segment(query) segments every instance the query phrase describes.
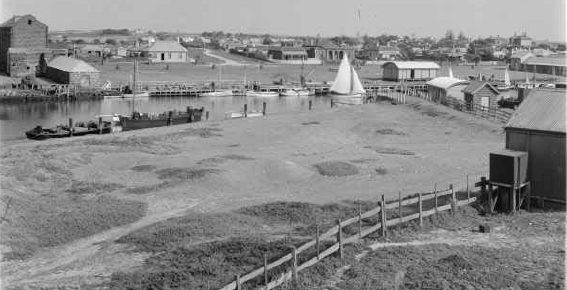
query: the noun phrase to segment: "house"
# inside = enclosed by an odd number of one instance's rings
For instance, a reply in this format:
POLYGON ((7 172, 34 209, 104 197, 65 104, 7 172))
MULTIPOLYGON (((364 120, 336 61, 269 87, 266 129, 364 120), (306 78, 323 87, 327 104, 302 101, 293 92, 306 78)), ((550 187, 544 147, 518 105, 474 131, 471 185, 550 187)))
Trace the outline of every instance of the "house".
POLYGON ((472 110, 480 108, 482 110, 489 110, 497 107, 498 100, 502 97, 498 89, 488 82, 484 81, 473 81, 463 89, 464 96, 464 100, 466 105, 467 110, 472 110))
POLYGON ((355 48, 348 46, 339 46, 332 44, 325 44, 327 45, 315 46, 304 46, 308 55, 308 58, 315 58, 320 59, 323 63, 338 64, 341 60, 344 54, 347 54, 349 60, 353 60, 355 56, 355 48))
POLYGON ((63 84, 77 85, 81 87, 96 87, 99 83, 100 73, 96 68, 81 60, 62 56, 58 56, 48 62, 45 75, 48 78, 56 82, 63 84))
POLYGON ((401 55, 400 51, 398 47, 388 46, 379 46, 378 49, 379 51, 380 59, 385 60, 392 60, 400 57, 401 55))
POLYGON ((515 35, 509 39, 509 46, 513 47, 514 48, 520 48, 529 49, 533 47, 534 43, 535 42, 531 39, 533 38, 528 37, 526 33, 522 33, 524 34, 518 36, 516 35, 515 35))
POLYGON ((520 50, 522 51, 516 51, 511 55, 509 69, 515 71, 519 71, 523 69, 523 63, 529 58, 533 56, 533 55, 530 51, 524 50, 520 50))
POLYGON ((383 80, 396 81, 425 81, 430 80, 436 77, 436 74, 440 67, 436 63, 432 62, 403 61, 392 61, 384 63, 383 68, 383 80))
POLYGON ((470 82, 468 81, 450 77, 438 77, 426 82, 428 89, 428 93, 432 101, 440 103, 444 103, 447 98, 451 97, 459 100, 464 101, 464 96, 463 89, 467 87, 470 82))
POLYGON ((22 77, 28 75, 34 75, 40 72, 39 66, 41 59, 49 59, 51 52, 47 47, 48 27, 31 15, 25 15, 23 16, 15 16, 0 25, 0 72, 4 73, 11 77, 22 77))
POLYGON ((528 152, 528 164, 527 173, 528 179, 531 183, 531 196, 546 198, 545 204, 549 204, 549 201, 561 201, 565 205, 566 193, 566 117, 565 112, 566 100, 564 91, 539 89, 532 91, 528 97, 521 103, 514 115, 505 126, 506 140, 505 145, 506 149, 528 152))
POLYGON ((158 41, 150 46, 141 50, 141 56, 148 58, 149 61, 153 63, 182 63, 187 62, 188 56, 188 50, 177 42, 173 41, 158 41))
POLYGON ((79 49, 79 53, 82 57, 93 58, 102 58, 105 52, 105 48, 104 45, 92 44, 87 44, 85 45, 80 47, 79 49))

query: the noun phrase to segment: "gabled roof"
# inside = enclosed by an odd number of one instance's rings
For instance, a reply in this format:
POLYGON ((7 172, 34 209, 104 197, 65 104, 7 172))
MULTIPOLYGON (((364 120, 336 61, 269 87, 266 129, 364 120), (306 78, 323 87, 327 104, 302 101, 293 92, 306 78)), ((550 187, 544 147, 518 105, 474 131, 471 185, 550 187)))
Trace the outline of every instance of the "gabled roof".
POLYGON ((512 117, 504 128, 514 128, 523 129, 544 131, 566 133, 566 116, 565 112, 566 98, 565 92, 560 90, 554 90, 539 89, 532 90, 528 96, 520 105, 512 117))
POLYGON ((481 89, 486 86, 497 94, 500 94, 500 91, 494 87, 494 86, 489 83, 485 81, 473 81, 462 91, 465 93, 474 94, 481 89))
POLYGON ((425 83, 428 85, 447 90, 448 89, 455 86, 460 85, 464 85, 469 84, 469 81, 455 78, 447 77, 437 77, 425 83))
POLYGON ((538 57, 534 56, 529 58, 523 62, 528 65, 539 65, 558 66, 567 67, 567 60, 565 56, 555 57, 538 57))
POLYGON ((187 52, 187 49, 177 42, 175 41, 157 41, 149 47, 142 50, 152 52, 187 52))
POLYGON ((43 23, 42 23, 39 21, 33 16, 29 14, 25 15, 17 16, 14 16, 6 21, 4 23, 0 24, 0 27, 11 27, 15 26, 18 22, 22 20, 27 19, 38 22, 39 23, 42 25, 47 26, 43 23))
POLYGON ((439 69, 440 67, 436 63, 432 62, 409 61, 400 61, 402 62, 394 61, 390 61, 392 62, 388 62, 384 63, 384 66, 389 63, 393 64, 400 69, 439 69))
POLYGON ((48 66, 62 71, 69 72, 100 72, 92 66, 81 60, 76 59, 63 56, 58 56, 52 60, 47 64, 48 66))

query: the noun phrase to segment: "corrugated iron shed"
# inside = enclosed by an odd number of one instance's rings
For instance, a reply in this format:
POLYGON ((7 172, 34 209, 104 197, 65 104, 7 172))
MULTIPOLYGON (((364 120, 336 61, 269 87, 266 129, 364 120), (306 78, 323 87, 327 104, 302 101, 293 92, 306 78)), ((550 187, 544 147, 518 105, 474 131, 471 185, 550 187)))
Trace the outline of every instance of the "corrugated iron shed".
POLYGON ((539 89, 531 91, 528 97, 520 105, 515 113, 504 128, 511 128, 544 131, 551 132, 566 133, 566 91, 539 89))

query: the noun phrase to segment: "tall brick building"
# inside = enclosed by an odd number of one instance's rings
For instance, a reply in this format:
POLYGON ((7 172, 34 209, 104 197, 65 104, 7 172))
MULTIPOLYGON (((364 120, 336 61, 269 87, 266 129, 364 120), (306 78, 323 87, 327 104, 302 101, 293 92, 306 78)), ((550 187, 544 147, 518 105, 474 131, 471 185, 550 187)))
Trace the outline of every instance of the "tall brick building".
POLYGON ((33 15, 25 15, 23 16, 15 16, 0 25, 0 72, 8 75, 12 77, 22 77, 28 75, 35 75, 41 72, 40 62, 48 60, 51 56, 50 50, 47 48, 48 26, 38 21, 33 15))

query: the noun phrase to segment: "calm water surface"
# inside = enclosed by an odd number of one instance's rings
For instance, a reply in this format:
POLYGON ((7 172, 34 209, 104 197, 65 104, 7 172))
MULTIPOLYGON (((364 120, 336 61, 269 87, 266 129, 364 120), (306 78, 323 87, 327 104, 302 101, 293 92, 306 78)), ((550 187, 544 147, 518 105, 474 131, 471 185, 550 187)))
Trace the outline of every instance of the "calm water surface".
MULTIPOLYGON (((61 124, 67 124, 69 118, 73 118, 74 122, 95 120, 95 115, 116 113, 125 114, 131 114, 133 99, 105 99, 107 100, 67 102, 0 104, 0 141, 4 141, 20 139, 25 139, 24 132, 38 125, 45 127, 51 127, 61 124)), ((203 107, 210 112, 210 120, 223 120, 226 112, 233 111, 242 111, 243 105, 248 103, 248 110, 262 111, 262 102, 267 102, 268 113, 303 111, 308 109, 308 101, 313 99, 313 106, 330 106, 330 97, 283 97, 265 98, 243 97, 159 97, 134 100, 134 108, 141 112, 155 112, 159 113, 170 110, 178 110, 185 111, 187 106, 203 107)))

